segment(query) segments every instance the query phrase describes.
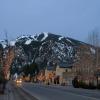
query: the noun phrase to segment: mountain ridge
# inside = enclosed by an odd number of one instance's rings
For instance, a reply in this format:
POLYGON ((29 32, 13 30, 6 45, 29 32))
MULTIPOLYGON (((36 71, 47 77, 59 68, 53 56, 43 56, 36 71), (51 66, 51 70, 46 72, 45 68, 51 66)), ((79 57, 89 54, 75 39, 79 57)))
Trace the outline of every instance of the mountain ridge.
MULTIPOLYGON (((62 63, 66 65, 66 67, 72 66, 75 60, 76 56, 75 57, 76 51, 76 49, 81 45, 89 46, 89 45, 85 43, 68 37, 64 37, 60 35, 58 35, 51 33, 41 32, 43 33, 41 33, 37 35, 32 36, 30 35, 26 35, 26 36, 24 35, 19 37, 14 41, 10 44, 14 44, 11 46, 14 46, 15 50, 14 53, 15 51, 15 58, 13 64, 14 65, 16 65, 20 67, 21 66, 23 66, 27 64, 32 64, 30 63, 34 62, 38 64, 40 68, 39 69, 46 67, 50 67, 50 66, 54 67, 55 65, 60 64, 62 63)), ((89 49, 93 52, 96 52, 92 49, 89 49)))

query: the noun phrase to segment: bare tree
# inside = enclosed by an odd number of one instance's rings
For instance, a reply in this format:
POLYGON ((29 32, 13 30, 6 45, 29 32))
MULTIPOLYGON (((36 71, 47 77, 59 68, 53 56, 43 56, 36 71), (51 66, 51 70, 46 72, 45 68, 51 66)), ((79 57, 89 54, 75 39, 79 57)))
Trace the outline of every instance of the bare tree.
POLYGON ((96 51, 95 56, 96 60, 95 58, 96 66, 97 68, 99 65, 99 61, 100 63, 99 58, 100 54, 99 53, 100 49, 99 51, 100 47, 100 40, 99 31, 97 30, 92 31, 90 34, 89 32, 88 39, 88 43, 89 43, 94 46, 96 51))
POLYGON ((92 32, 88 34, 88 41, 87 42, 92 45, 96 47, 100 46, 100 40, 99 31, 97 30, 93 30, 92 32))
POLYGON ((74 70, 78 77, 79 76, 80 77, 81 75, 81 79, 84 80, 90 80, 90 76, 91 78, 94 74, 94 54, 92 54, 91 49, 91 47, 87 45, 80 45, 78 49, 77 47, 77 54, 76 52, 77 58, 75 59, 77 59, 75 63, 74 64, 74 70))
MULTIPOLYGON (((99 69, 100 63, 99 59, 100 57, 100 40, 99 31, 97 30, 92 31, 90 34, 89 32, 88 39, 88 43, 89 43, 95 47, 95 60, 94 58, 95 62, 94 60, 95 64, 94 67, 95 65, 95 70, 94 68, 95 72, 95 74, 100 73, 99 71, 100 67, 99 69)), ((98 83, 98 75, 96 75, 97 79, 97 85, 98 83)))

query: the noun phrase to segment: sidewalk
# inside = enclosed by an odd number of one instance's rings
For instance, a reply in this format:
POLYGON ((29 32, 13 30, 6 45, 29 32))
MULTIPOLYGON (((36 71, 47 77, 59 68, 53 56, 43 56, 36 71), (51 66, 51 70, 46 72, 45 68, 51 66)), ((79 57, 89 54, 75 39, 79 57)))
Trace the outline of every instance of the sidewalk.
POLYGON ((6 89, 4 94, 0 94, 0 100, 38 100, 31 95, 32 94, 27 93, 27 91, 25 91, 14 83, 15 82, 8 82, 6 86, 6 89))
POLYGON ((9 82, 6 86, 6 89, 4 94, 0 94, 0 100, 14 100, 13 95, 12 91, 11 93, 11 88, 9 82))

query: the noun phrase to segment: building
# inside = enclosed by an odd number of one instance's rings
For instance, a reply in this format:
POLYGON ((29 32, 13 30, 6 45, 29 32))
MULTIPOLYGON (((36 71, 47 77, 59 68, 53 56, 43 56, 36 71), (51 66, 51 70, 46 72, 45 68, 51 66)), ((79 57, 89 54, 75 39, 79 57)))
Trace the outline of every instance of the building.
POLYGON ((64 84, 71 85, 72 83, 72 81, 75 76, 72 70, 72 66, 65 63, 59 63, 61 64, 57 65, 56 70, 56 76, 59 76, 59 83, 61 84, 66 83, 64 84))
POLYGON ((69 65, 65 63, 61 63, 57 64, 54 68, 54 66, 47 66, 47 68, 45 70, 46 83, 50 82, 48 83, 52 84, 64 84, 71 85, 72 83, 72 81, 75 76, 72 70, 72 66, 71 65, 67 66, 69 65))

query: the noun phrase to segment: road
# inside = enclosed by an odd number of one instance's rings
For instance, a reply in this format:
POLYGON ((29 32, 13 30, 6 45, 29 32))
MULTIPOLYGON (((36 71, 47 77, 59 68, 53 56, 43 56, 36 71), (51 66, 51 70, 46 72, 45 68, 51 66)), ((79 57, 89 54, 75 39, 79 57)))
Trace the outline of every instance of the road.
POLYGON ((4 94, 0 94, 0 100, 38 100, 36 99, 32 96, 28 94, 20 88, 21 87, 17 85, 12 82, 8 82, 6 88, 5 93, 4 94))
POLYGON ((40 85, 35 85, 28 83, 24 83, 22 86, 23 89, 35 97, 39 100, 100 100, 100 91, 95 90, 91 90, 77 89, 73 88, 61 87, 56 87, 48 86, 42 85, 44 86, 40 85))

